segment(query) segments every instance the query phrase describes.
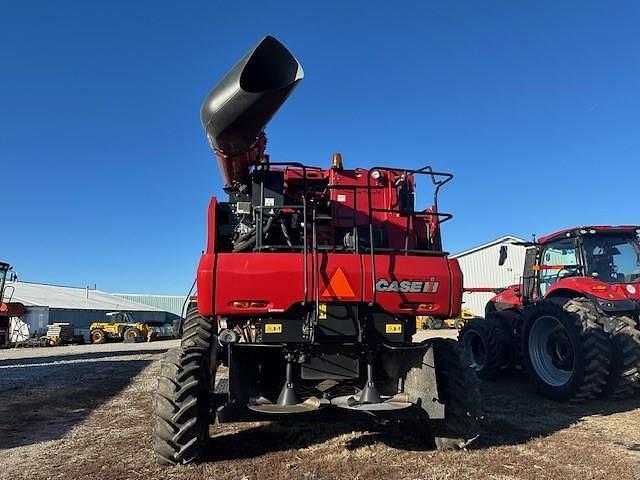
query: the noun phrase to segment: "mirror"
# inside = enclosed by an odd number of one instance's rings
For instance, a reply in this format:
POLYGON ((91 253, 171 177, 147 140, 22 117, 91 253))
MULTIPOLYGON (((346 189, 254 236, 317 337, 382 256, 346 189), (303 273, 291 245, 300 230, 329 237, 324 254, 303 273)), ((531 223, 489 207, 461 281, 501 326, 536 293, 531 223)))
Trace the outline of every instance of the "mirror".
POLYGON ((501 245, 500 249, 499 258, 499 263, 498 261, 499 266, 503 266, 507 258, 508 254, 507 246, 505 245, 501 245))

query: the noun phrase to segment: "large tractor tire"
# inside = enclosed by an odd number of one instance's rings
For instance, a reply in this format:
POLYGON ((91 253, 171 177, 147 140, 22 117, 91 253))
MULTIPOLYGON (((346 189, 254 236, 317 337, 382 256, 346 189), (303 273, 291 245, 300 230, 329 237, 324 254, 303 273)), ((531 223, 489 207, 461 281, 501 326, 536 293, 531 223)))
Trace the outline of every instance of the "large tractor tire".
POLYGON ((187 308, 186 316, 182 326, 181 346, 184 348, 190 348, 194 347, 208 349, 210 345, 213 331, 213 324, 210 320, 203 317, 199 314, 196 302, 190 302, 187 308))
POLYGON ((188 308, 186 317, 183 323, 183 334, 180 347, 169 352, 161 364, 161 370, 156 391, 154 395, 154 434, 153 447, 158 462, 162 464, 185 464, 193 462, 199 457, 209 438, 210 413, 215 406, 211 401, 218 361, 218 337, 212 333, 213 327, 212 323, 198 314, 197 304, 193 301, 188 308))
POLYGON ((90 338, 92 343, 95 344, 102 344, 106 342, 106 335, 104 331, 100 329, 95 329, 90 332, 90 338))
POLYGON ((606 388, 606 395, 615 398, 620 398, 633 395, 640 389, 640 332, 637 321, 628 316, 606 316, 602 314, 599 322, 609 336, 612 348, 610 373, 606 388))
POLYGON ((153 449, 158 463, 171 465, 191 463, 199 457, 209 438, 210 413, 208 363, 208 355, 204 349, 185 349, 181 347, 168 351, 161 363, 161 369, 153 400, 153 449))
POLYGON ((523 320, 522 345, 523 364, 533 383, 540 392, 551 399, 565 401, 582 401, 598 397, 606 387, 609 376, 611 363, 611 344, 607 335, 598 321, 599 316, 596 307, 590 300, 583 298, 574 298, 562 302, 545 300, 539 302, 525 313, 523 320))
POLYGON ((509 366, 510 360, 510 351, 503 336, 505 334, 499 330, 501 326, 497 318, 490 317, 486 318, 476 318, 469 321, 464 325, 460 331, 458 338, 464 349, 464 353, 469 361, 471 366, 475 371, 478 377, 484 379, 492 379, 497 377, 503 370, 509 366))
POLYGON ((465 447, 478 437, 480 432, 480 421, 482 417, 482 404, 479 388, 479 382, 473 369, 469 366, 462 347, 459 343, 451 339, 433 339, 432 343, 434 350, 438 396, 439 401, 445 405, 445 420, 434 420, 430 422, 436 448, 440 450, 461 449, 465 447))

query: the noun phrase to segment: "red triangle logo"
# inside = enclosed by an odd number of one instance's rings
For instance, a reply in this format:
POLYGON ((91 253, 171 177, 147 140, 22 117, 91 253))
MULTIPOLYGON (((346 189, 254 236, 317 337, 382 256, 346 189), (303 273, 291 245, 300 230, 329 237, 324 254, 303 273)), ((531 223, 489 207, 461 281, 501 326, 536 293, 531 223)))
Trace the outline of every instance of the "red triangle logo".
POLYGON ((356 297, 344 273, 340 267, 338 267, 331 279, 328 285, 321 295, 324 297, 342 297, 351 298, 356 297))

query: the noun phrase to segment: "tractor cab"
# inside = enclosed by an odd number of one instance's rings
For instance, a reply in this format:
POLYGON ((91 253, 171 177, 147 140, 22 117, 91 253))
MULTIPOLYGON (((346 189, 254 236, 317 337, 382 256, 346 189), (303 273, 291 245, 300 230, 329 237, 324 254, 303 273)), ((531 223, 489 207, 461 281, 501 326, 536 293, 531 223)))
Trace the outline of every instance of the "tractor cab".
MULTIPOLYGON (((568 229, 540 238, 538 242, 527 243, 524 270, 521 284, 512 286, 497 295, 493 300, 498 309, 503 306, 528 304, 542 298, 564 295, 574 292, 590 297, 613 302, 630 299, 640 302, 640 285, 633 285, 640 283, 640 226, 595 226, 568 229)), ((506 245, 501 251, 499 263, 503 264, 507 254, 506 245)))
POLYGON ((540 239, 539 244, 535 246, 536 256, 528 256, 529 265, 525 265, 524 286, 525 295, 530 292, 531 298, 552 296, 559 293, 578 292, 586 296, 612 301, 628 299, 640 300, 638 292, 640 280, 640 243, 639 238, 640 228, 632 226, 620 227, 589 227, 566 230, 540 239), (527 280, 533 281, 534 285, 527 285, 527 280))
POLYGON ((109 322, 110 323, 132 324, 136 323, 134 318, 132 314, 127 312, 123 312, 117 311, 119 312, 108 312, 106 315, 109 322))

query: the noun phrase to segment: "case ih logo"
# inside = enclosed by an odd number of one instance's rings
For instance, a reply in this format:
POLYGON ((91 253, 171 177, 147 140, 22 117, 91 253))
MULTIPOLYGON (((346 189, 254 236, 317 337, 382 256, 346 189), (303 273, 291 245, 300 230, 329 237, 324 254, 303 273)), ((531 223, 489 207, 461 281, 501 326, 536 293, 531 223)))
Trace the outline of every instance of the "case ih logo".
POLYGON ((426 281, 395 280, 391 281, 383 278, 376 281, 376 291, 381 292, 415 293, 437 293, 440 282, 435 279, 431 279, 426 281))

